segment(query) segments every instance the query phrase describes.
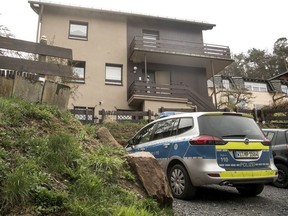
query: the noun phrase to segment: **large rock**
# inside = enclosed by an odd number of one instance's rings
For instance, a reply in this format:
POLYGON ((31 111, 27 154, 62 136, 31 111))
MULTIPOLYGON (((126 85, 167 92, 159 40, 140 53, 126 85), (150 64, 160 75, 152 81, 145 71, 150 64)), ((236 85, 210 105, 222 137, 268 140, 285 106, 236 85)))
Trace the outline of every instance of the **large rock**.
POLYGON ((172 208, 173 198, 168 182, 167 178, 163 170, 158 162, 152 154, 148 152, 138 152, 136 153, 128 154, 127 157, 130 166, 134 169, 143 185, 148 195, 153 198, 156 199, 161 207, 167 206, 172 208))
POLYGON ((100 142, 104 144, 111 144, 112 146, 119 147, 123 148, 123 146, 119 144, 111 134, 109 130, 105 127, 103 127, 99 128, 96 132, 96 133, 100 142))

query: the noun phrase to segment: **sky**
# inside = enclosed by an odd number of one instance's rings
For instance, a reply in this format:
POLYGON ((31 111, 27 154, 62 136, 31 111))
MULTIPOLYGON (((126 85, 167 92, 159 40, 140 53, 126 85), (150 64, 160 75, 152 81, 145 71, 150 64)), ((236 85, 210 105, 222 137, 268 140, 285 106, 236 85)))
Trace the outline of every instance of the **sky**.
MULTIPOLYGON (((131 0, 53 0, 55 1, 70 4, 92 6, 96 8, 158 16, 211 23, 216 25, 212 30, 208 30, 203 32, 204 43, 230 46, 230 51, 234 54, 247 53, 248 50, 254 48, 272 52, 274 44, 278 38, 284 37, 288 38, 288 20, 287 16, 288 6, 288 0, 147 0, 143 1, 131 0)), ((28 0, 0 0, 0 24, 5 26, 19 39, 35 42, 37 28, 38 16, 30 7, 28 0)))

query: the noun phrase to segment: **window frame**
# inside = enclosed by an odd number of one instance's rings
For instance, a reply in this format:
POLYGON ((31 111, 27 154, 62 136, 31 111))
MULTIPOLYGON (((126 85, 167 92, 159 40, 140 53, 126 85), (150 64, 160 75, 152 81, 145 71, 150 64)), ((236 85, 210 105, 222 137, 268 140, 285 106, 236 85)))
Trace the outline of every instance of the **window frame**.
POLYGON ((71 39, 79 40, 83 40, 87 41, 88 39, 88 22, 80 21, 71 20, 69 21, 69 25, 68 38, 71 39), (71 25, 85 26, 86 28, 85 36, 78 35, 74 34, 71 34, 71 25))
POLYGON ((268 92, 268 90, 267 83, 265 83, 245 81, 244 84, 245 88, 250 91, 257 92, 268 92))
POLYGON ((83 78, 81 78, 73 77, 71 81, 69 82, 81 84, 85 84, 86 72, 86 61, 76 60, 72 60, 74 61, 70 61, 70 63, 69 63, 72 68, 73 75, 75 74, 74 72, 74 68, 83 68, 84 72, 83 70, 83 78), (77 67, 73 66, 76 64, 84 64, 84 67, 77 67))
POLYGON ((123 66, 122 64, 118 64, 106 63, 105 66, 105 85, 123 86, 123 66), (109 67, 120 68, 120 81, 119 81, 116 79, 107 79, 107 68, 109 67))

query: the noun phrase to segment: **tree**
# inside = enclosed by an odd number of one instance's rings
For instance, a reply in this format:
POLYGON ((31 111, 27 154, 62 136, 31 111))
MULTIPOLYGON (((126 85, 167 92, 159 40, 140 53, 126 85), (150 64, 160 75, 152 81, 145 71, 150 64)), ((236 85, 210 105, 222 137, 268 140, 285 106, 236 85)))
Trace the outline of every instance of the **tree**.
POLYGON ((274 44, 273 53, 270 53, 266 50, 262 50, 254 48, 247 51, 247 55, 243 53, 233 56, 234 62, 223 70, 220 74, 230 76, 238 76, 251 78, 262 79, 267 79, 272 77, 283 72, 288 71, 288 43, 287 38, 283 37, 278 39, 274 44))
POLYGON ((244 108, 245 106, 246 105, 250 103, 253 98, 252 94, 253 93, 245 89, 235 88, 234 89, 224 90, 223 89, 217 92, 216 94, 221 94, 220 101, 218 101, 218 109, 225 108, 227 108, 231 110, 235 110, 237 108, 244 108))
POLYGON ((288 71, 288 60, 287 62, 288 54, 288 43, 287 38, 282 37, 284 38, 279 38, 274 44, 274 49, 273 54, 274 52, 277 68, 277 72, 278 74, 283 72, 288 71))

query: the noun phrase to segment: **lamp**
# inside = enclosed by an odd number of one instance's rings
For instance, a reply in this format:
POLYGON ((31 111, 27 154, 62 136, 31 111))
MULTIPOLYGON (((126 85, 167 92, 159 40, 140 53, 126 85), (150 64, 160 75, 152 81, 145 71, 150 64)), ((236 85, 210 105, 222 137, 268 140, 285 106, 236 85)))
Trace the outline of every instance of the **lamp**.
POLYGON ((133 69, 133 73, 136 74, 138 68, 136 67, 138 66, 134 66, 133 69))

